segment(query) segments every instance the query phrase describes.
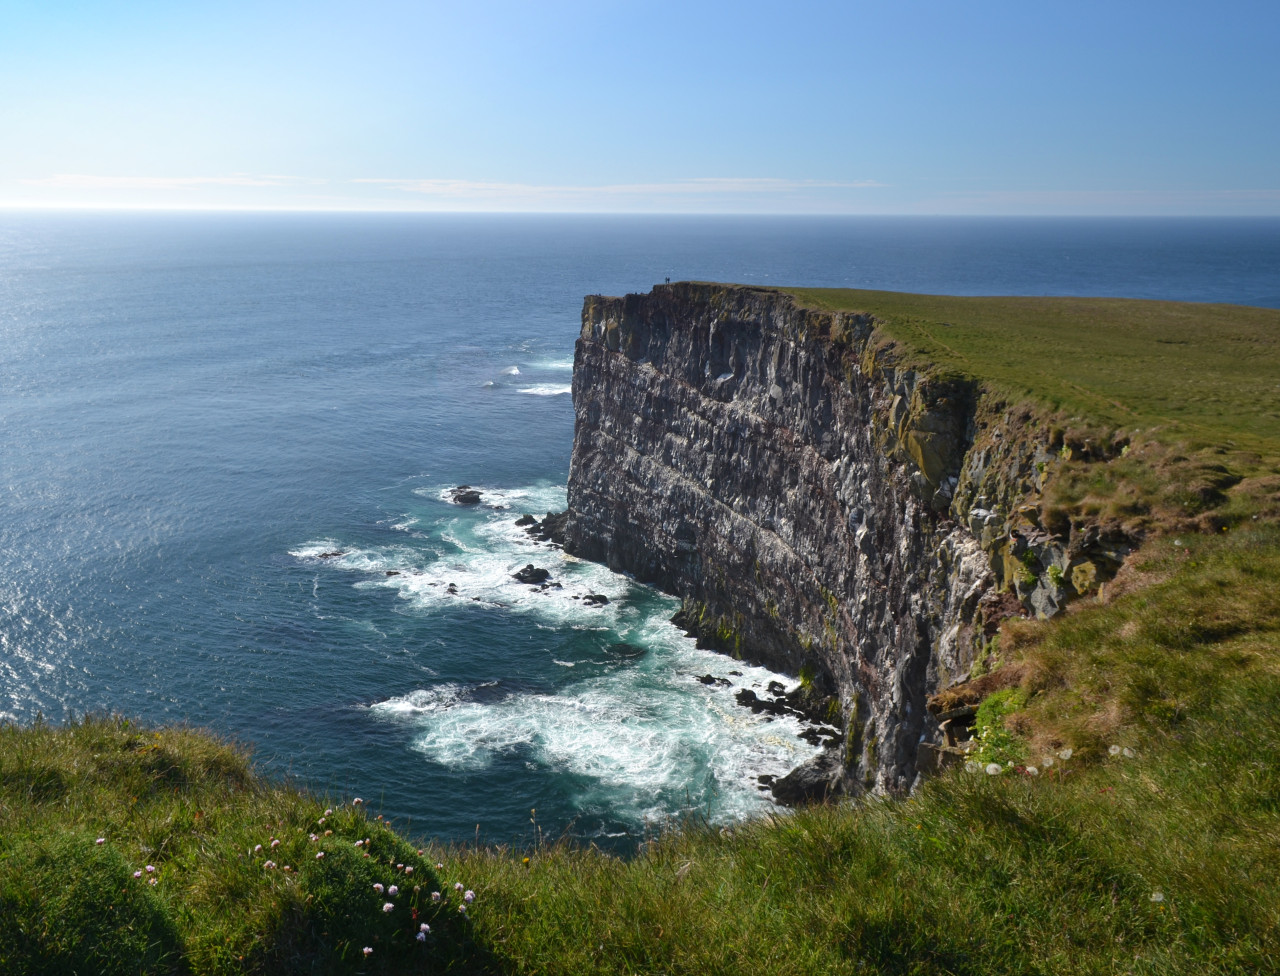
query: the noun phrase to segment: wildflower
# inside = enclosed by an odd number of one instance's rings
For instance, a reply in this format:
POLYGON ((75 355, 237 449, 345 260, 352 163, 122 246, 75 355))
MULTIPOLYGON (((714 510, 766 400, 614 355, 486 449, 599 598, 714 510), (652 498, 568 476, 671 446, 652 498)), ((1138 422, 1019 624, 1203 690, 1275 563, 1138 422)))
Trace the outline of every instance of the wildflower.
POLYGON ((993 762, 986 765, 985 770, 986 774, 993 776, 998 775, 1003 771, 1003 767, 999 764, 993 762))
POLYGON ((326 808, 324 812, 324 816, 326 817, 332 815, 332 809, 330 808, 326 808))
POLYGON ((264 869, 272 869, 276 868, 276 863, 271 860, 267 860, 264 864, 264 869))
POLYGON ((388 894, 393 897, 397 895, 399 892, 398 886, 392 884, 388 889, 388 894))
POLYGON ((153 865, 145 865, 145 871, 150 874, 150 873, 154 873, 156 869, 153 865))
POLYGON ((139 870, 134 872, 133 877, 136 879, 140 879, 142 876, 142 872, 143 871, 139 870))
POLYGON ((151 877, 150 879, 149 877, 149 884, 153 886, 157 884, 157 880, 159 880, 155 877, 151 877))
POLYGON ((334 832, 330 829, 326 829, 324 833, 324 836, 331 836, 334 832))
POLYGON ((424 922, 420 924, 420 932, 425 933, 430 932, 430 928, 429 924, 424 922))
POLYGON ((404 872, 407 875, 412 875, 414 867, 410 866, 405 867, 404 872))
POLYGON ((1108 750, 1110 756, 1118 756, 1121 752, 1121 746, 1112 744, 1108 750))
POLYGON ((462 883, 458 882, 454 884, 454 889, 458 891, 462 891, 464 887, 462 883))
POLYGON ((419 885, 415 885, 413 890, 415 894, 419 893, 421 889, 419 885))
POLYGON ((365 957, 367 957, 372 954, 373 950, 371 947, 364 947, 362 951, 365 957))
MULTIPOLYGON (((982 767, 978 762, 969 759, 965 764, 965 771, 969 773, 976 773, 980 771, 982 767)), ((524 860, 527 865, 529 859, 525 858, 524 860)))
POLYGON ((105 837, 98 837, 95 842, 97 845, 101 845, 105 843, 105 837))
POLYGON ((387 902, 383 905, 382 909, 384 913, 388 913, 394 910, 395 905, 391 902, 387 902))
POLYGON ((465 914, 467 906, 464 903, 458 906, 458 912, 465 914))
POLYGON ((286 873, 291 872, 292 870, 290 866, 286 864, 286 865, 283 866, 282 871, 286 873))
POLYGON ((280 845, 280 841, 277 839, 272 839, 270 845, 271 848, 273 849, 280 845))
POLYGON ((420 856, 424 855, 423 854, 423 850, 418 848, 417 853, 420 856))
POLYGON ((426 939, 426 933, 423 931, 419 931, 416 936, 417 941, 425 943, 426 939))
POLYGON ((325 823, 325 819, 326 818, 322 817, 318 820, 318 825, 322 825, 325 823))
POLYGON ((443 863, 437 862, 435 866, 437 871, 441 871, 445 868, 444 867, 443 863))
POLYGON ((474 891, 467 889, 463 897, 465 902, 470 903, 474 901, 475 897, 474 891))
POLYGON ((1025 771, 1026 775, 1034 777, 1039 775, 1039 769, 1035 766, 1026 766, 1025 771))
POLYGON ((318 839, 318 835, 312 833, 308 835, 311 842, 316 842, 318 839))
POLYGON ((354 845, 358 848, 362 847, 364 842, 362 841, 364 840, 357 840, 354 845))
POLYGON ((438 891, 433 891, 431 894, 432 902, 439 902, 441 899, 441 893, 438 891))
POLYGON ((1160 903, 1164 901, 1164 895, 1162 891, 1157 890, 1152 892, 1150 896, 1150 901, 1153 903, 1160 903))
MULTIPOLYGON (((357 806, 361 805, 364 801, 359 797, 355 797, 352 802, 353 806, 357 806)), ((372 951, 371 949, 366 950, 366 954, 372 951)))
POLYGON ((260 853, 263 849, 261 844, 257 844, 254 848, 254 853, 260 853))
POLYGON ((1134 758, 1136 754, 1134 750, 1128 747, 1123 747, 1122 752, 1123 756, 1127 758, 1134 758))
POLYGON ((1058 753, 1058 758, 1064 761, 1069 760, 1073 754, 1073 748, 1065 748, 1058 753))
POLYGON ((380 883, 374 883, 372 887, 377 892, 381 895, 384 891, 384 886, 380 883))
POLYGON ((404 866, 402 863, 397 863, 395 866, 397 870, 398 871, 403 870, 404 866))
POLYGON ((320 851, 314 856, 318 860, 323 859, 325 855, 325 851, 320 851))

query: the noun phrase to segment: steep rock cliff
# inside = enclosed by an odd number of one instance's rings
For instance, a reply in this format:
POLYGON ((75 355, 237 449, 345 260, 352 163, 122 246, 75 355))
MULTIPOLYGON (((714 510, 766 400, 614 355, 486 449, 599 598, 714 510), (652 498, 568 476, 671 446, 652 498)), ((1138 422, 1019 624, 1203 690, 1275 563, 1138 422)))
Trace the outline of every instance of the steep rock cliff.
POLYGON ((787 296, 770 290, 681 283, 622 298, 588 297, 572 375, 576 425, 570 482, 566 550, 631 574, 683 598, 682 621, 708 645, 795 674, 847 729, 841 763, 846 787, 903 792, 918 776, 921 743, 937 739, 938 725, 924 707, 929 694, 967 675, 997 617, 1017 609, 1052 614, 1078 583, 1084 591, 1105 575, 1097 561, 1124 555, 1092 541, 1061 539, 1018 517, 1019 504, 1035 489, 1050 456, 1041 430, 1012 418, 971 379, 903 369, 870 315, 803 310, 787 296))

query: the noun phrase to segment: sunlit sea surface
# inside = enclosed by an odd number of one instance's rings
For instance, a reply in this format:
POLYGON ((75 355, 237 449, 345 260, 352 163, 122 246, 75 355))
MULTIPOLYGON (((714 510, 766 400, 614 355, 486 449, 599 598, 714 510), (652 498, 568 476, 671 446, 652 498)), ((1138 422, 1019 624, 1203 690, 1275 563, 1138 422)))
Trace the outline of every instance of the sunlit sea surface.
POLYGON ((437 216, 0 214, 0 719, 60 721, 92 711, 205 726, 252 746, 261 765, 336 798, 358 795, 417 836, 525 843, 534 826, 623 850, 668 821, 691 815, 725 823, 772 809, 755 777, 783 773, 814 753, 791 719, 768 720, 734 704, 734 691, 791 679, 698 650, 669 621, 676 602, 628 579, 535 543, 512 524, 520 514, 562 510, 572 436, 571 365, 583 294, 643 291, 665 278, 875 288, 943 293, 1112 295, 1280 306, 1280 221, 679 218, 437 216), (528 562, 549 569, 561 587, 539 592, 510 576, 528 562), (451 504, 447 489, 462 482, 480 488, 484 501, 472 509, 451 504), (608 595, 607 606, 584 606, 585 593, 608 595), (706 673, 730 679, 730 687, 699 683, 706 673))

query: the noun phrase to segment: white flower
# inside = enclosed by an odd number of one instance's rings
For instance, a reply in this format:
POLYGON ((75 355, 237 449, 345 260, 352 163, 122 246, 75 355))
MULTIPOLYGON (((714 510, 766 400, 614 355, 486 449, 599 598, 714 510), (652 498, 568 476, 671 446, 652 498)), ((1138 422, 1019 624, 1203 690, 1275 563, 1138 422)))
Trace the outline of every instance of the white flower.
POLYGON ((324 816, 326 817, 332 815, 332 809, 330 808, 326 808, 324 812, 324 816))
POLYGON ((372 954, 373 950, 371 947, 364 947, 362 951, 363 951, 363 955, 367 957, 372 954))
POLYGON ((1124 747, 1121 751, 1123 756, 1127 758, 1134 758, 1136 754, 1134 750, 1128 747, 1124 747))
POLYGON ((1041 766, 1046 769, 1052 767, 1055 761, 1052 756, 1044 756, 1041 761, 1041 766))
POLYGON ((372 886, 374 890, 380 894, 384 893, 384 886, 380 883, 374 883, 372 886))
POLYGON ((1120 755, 1121 751, 1121 746, 1112 744, 1108 749, 1109 755, 1114 756, 1120 755))
POLYGON ((1073 748, 1065 748, 1058 753, 1058 758, 1064 761, 1069 760, 1073 754, 1073 748))
POLYGON ((363 840, 357 840, 354 845, 358 848, 363 846, 363 840))
POLYGON ((413 866, 407 866, 404 870, 405 875, 412 875, 413 871, 413 866))
POLYGON ((1033 766, 1026 766, 1026 774, 1033 777, 1039 775, 1039 771, 1037 767, 1033 766))
POLYGON ((394 910, 395 905, 391 902, 387 902, 383 905, 382 909, 384 913, 388 913, 394 910))
POLYGON ((420 932, 425 933, 430 932, 430 926, 424 922, 420 924, 420 932))
POLYGON ((1150 900, 1153 903, 1160 903, 1164 901, 1164 893, 1158 890, 1151 893, 1150 900))
POLYGON ((981 766, 978 762, 971 760, 967 760, 964 767, 967 773, 977 773, 981 771, 981 766))
POLYGON ((149 884, 152 885, 156 885, 158 879, 152 876, 149 880, 149 884))
POLYGON ((263 849, 261 844, 257 844, 254 848, 254 853, 260 853, 263 849))
POLYGON ((388 894, 393 897, 397 895, 399 891, 398 886, 392 884, 388 889, 388 894))
POLYGON ((315 856, 316 860, 323 859, 325 855, 325 851, 319 851, 315 856))
MULTIPOLYGON (((355 797, 352 802, 353 806, 361 805, 364 801, 359 797, 355 797)), ((373 950, 370 949, 366 949, 366 955, 373 950)))
POLYGON ((432 902, 439 902, 441 899, 441 893, 438 891, 433 891, 431 894, 432 902))
POLYGON ((267 860, 264 864, 264 869, 273 869, 276 867, 276 863, 271 860, 267 860))
POLYGON ((468 889, 465 893, 463 897, 464 897, 465 902, 469 903, 473 902, 475 898, 475 894, 473 891, 468 889))
POLYGON ((463 883, 458 882, 454 884, 454 889, 458 891, 462 891, 464 887, 463 883))
POLYGON ((1000 764, 992 762, 986 765, 985 772, 989 775, 993 776, 1001 774, 1004 768, 1000 764))

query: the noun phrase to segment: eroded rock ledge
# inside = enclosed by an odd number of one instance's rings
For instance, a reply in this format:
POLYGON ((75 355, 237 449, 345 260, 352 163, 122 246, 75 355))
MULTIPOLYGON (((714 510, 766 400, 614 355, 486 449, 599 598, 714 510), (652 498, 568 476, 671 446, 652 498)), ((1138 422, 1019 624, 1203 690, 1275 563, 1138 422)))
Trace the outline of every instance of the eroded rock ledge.
POLYGON ((925 707, 929 695, 967 675, 999 618, 1015 611, 1051 615, 1066 598, 1096 586, 1125 554, 1127 542, 1101 536, 1060 538, 1017 516, 1053 458, 1047 437, 965 377, 931 375, 897 366, 893 349, 869 315, 804 310, 781 292, 681 282, 623 298, 587 297, 572 375, 576 425, 570 475, 565 550, 631 574, 683 599, 682 623, 710 646, 802 677, 812 704, 847 731, 838 758, 844 788, 902 792, 915 783, 923 743, 938 740, 938 726, 925 707))

